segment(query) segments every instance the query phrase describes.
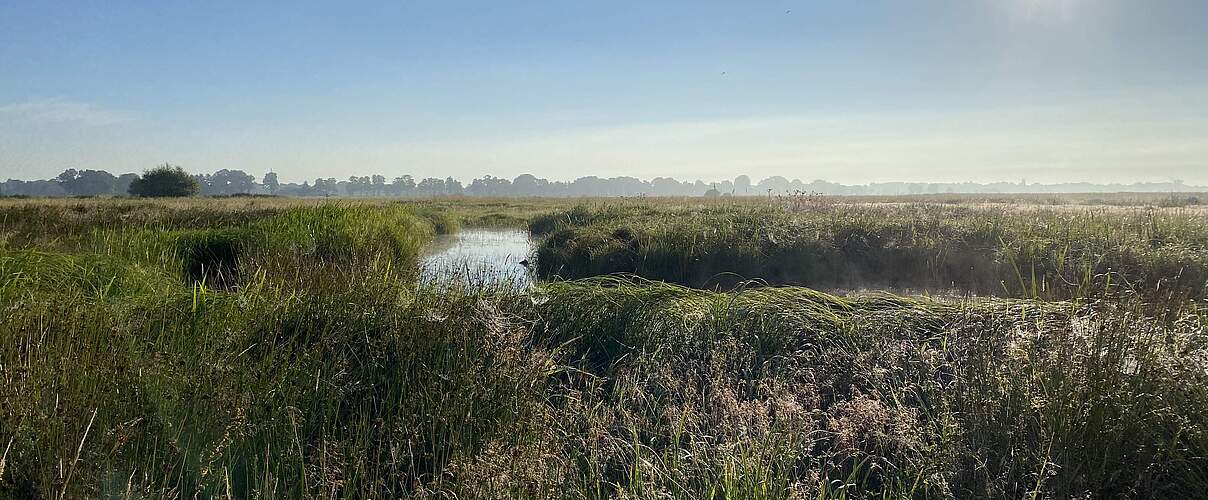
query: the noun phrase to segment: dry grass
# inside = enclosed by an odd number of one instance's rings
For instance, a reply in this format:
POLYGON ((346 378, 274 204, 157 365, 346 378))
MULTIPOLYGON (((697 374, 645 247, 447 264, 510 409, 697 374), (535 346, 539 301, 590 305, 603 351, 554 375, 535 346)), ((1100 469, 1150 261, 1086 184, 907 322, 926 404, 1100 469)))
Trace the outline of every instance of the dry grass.
MULTIPOLYGON (((10 242, 0 248, 0 417, 0 496, 18 497, 699 498, 1189 497, 1208 489, 1208 339, 1202 305, 1170 302, 1162 312, 1128 297, 1084 298, 1076 302, 1008 299, 941 302, 884 295, 839 297, 800 287, 741 286, 722 293, 627 277, 545 282, 530 290, 483 286, 432 288, 409 279, 417 248, 432 235, 488 213, 529 220, 550 201, 449 208, 459 202, 258 206, 230 204, 93 202, 81 211, 71 203, 0 208, 0 225, 10 242), (182 242, 238 248, 233 287, 187 278, 182 270, 196 254, 180 251, 182 242), (123 214, 142 223, 124 228, 106 227, 106 218, 123 214)), ((640 211, 720 209, 662 201, 625 201, 617 213, 622 221, 640 211)), ((609 212, 612 203, 584 211, 584 216, 609 212)))

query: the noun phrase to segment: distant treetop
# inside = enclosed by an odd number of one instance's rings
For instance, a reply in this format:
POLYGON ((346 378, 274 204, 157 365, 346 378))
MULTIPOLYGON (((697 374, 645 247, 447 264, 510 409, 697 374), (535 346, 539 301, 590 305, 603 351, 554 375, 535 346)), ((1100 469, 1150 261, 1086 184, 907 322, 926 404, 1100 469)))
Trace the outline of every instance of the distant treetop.
POLYGON ((198 181, 180 167, 165 164, 146 171, 141 177, 131 182, 128 190, 129 194, 142 197, 182 197, 195 195, 198 191, 198 181))
POLYGON ((120 196, 128 193, 137 196, 223 196, 246 195, 388 197, 474 196, 489 197, 746 196, 773 196, 799 193, 833 195, 862 195, 885 196, 943 194, 1084 193, 1127 192, 1167 193, 1176 192, 1206 192, 1208 188, 1185 184, 1181 181, 1123 184, 1070 183, 1044 184, 1022 182, 962 183, 889 182, 849 185, 818 180, 809 181, 773 176, 754 182, 746 175, 738 175, 735 179, 710 182, 659 177, 647 180, 626 176, 607 178, 586 176, 570 181, 550 180, 524 173, 512 179, 487 175, 464 182, 453 178, 421 177, 398 173, 348 176, 345 180, 329 177, 294 183, 280 181, 277 172, 267 172, 258 183, 255 177, 239 169, 222 169, 210 174, 189 174, 180 167, 166 164, 139 175, 129 173, 116 176, 102 170, 68 169, 52 179, 31 181, 11 180, 0 182, 0 196, 120 196))

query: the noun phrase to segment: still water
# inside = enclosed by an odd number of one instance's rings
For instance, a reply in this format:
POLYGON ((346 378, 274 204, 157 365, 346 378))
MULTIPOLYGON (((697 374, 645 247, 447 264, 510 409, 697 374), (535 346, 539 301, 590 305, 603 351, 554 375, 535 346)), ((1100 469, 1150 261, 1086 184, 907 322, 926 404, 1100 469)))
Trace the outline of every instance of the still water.
POLYGON ((529 234, 525 230, 469 229, 452 234, 439 236, 429 245, 421 262, 422 279, 435 283, 449 283, 454 280, 470 285, 502 285, 523 288, 528 286, 533 279, 522 261, 531 260, 534 246, 529 234))

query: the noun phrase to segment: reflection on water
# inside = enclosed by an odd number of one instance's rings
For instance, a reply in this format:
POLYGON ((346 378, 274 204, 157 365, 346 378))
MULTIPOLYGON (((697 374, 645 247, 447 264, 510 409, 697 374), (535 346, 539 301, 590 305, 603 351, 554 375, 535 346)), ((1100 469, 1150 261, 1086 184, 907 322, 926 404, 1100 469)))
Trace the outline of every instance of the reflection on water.
POLYGON ((523 263, 532 257, 533 245, 528 233, 522 230, 472 229, 449 235, 441 235, 428 247, 421 262, 422 279, 435 283, 447 283, 451 280, 459 280, 468 285, 510 285, 522 288, 530 284, 532 277, 523 263))

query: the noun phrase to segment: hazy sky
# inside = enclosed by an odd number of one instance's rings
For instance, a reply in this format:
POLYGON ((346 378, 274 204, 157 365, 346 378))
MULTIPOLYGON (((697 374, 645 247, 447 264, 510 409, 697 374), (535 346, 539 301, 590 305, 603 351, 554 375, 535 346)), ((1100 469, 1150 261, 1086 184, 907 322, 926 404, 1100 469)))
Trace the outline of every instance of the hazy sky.
POLYGON ((467 178, 487 174, 509 177, 526 172, 558 180, 587 175, 718 179, 741 174, 850 182, 889 181, 1161 181, 1173 179, 1208 185, 1208 0, 782 1, 639 1, 476 2, 448 0, 427 2, 0 1, 0 178, 46 178, 68 167, 136 172, 167 160, 197 172, 236 167, 258 175, 271 168, 288 181, 374 173, 467 178))

